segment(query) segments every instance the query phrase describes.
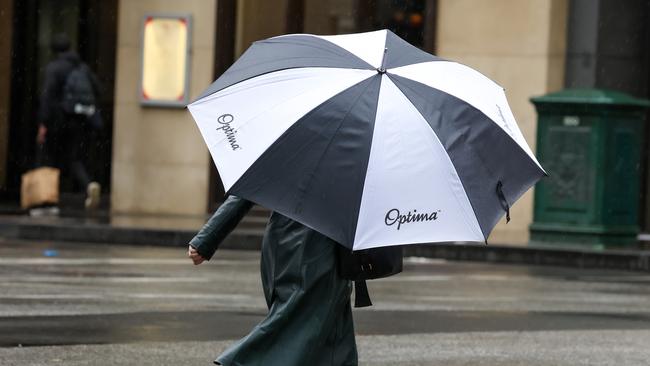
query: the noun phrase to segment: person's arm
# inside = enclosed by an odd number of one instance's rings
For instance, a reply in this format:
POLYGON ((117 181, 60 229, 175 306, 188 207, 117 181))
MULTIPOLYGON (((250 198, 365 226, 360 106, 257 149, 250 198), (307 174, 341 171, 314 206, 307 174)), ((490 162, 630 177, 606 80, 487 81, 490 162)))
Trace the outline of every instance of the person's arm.
POLYGON ((189 256, 194 260, 195 264, 201 264, 192 257, 192 247, 202 259, 209 261, 221 243, 225 238, 237 225, 250 209, 254 203, 235 196, 229 196, 217 210, 203 227, 189 243, 189 256))
POLYGON ((99 100, 102 94, 103 89, 103 85, 102 85, 97 76, 87 64, 84 64, 84 66, 91 82, 97 103, 99 104, 99 100))
POLYGON ((45 74, 40 96, 38 115, 38 124, 44 128, 50 127, 48 121, 52 118, 52 114, 56 112, 53 109, 53 105, 57 100, 57 71, 53 64, 46 65, 45 74))

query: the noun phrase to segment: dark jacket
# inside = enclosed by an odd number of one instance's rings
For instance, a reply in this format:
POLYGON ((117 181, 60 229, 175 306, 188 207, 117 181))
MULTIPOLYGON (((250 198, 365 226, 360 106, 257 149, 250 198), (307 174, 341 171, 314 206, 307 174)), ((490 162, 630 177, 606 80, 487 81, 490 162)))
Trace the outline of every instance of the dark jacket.
MULTIPOLYGON (((38 122, 49 128, 56 128, 65 116, 62 107, 63 91, 66 79, 72 70, 81 64, 88 68, 81 60, 77 53, 73 51, 67 51, 60 54, 46 66, 43 85, 41 90, 39 114, 38 122)), ((95 96, 99 96, 100 86, 99 81, 93 73, 89 71, 89 75, 95 92, 95 96)))
MULTIPOLYGON (((247 336, 232 345, 217 358, 216 362, 225 366, 264 365, 303 366, 356 366, 358 361, 350 301, 351 283, 338 275, 336 249, 338 244, 321 234, 293 220, 274 212, 270 217, 262 243, 261 258, 262 283, 269 313, 247 336)), ((190 243, 205 258, 211 258, 221 242, 251 208, 252 202, 230 195, 190 243)))
POLYGON ((205 259, 210 260, 221 243, 225 238, 237 225, 252 207, 253 203, 235 196, 229 196, 211 217, 205 225, 189 243, 205 259))

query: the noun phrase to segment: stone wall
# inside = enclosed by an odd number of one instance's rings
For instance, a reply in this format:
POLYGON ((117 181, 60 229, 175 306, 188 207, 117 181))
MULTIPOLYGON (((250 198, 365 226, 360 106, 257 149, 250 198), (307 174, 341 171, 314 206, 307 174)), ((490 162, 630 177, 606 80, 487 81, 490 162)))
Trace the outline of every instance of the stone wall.
MULTIPOLYGON (((512 110, 525 137, 531 147, 535 151, 537 115, 528 98, 563 88, 566 42, 566 29, 568 9, 568 0, 540 0, 536 1, 506 0, 477 1, 471 0, 438 0, 437 52, 439 56, 463 63, 478 70, 504 87, 512 110)), ((492 243, 524 244, 528 242, 529 234, 528 227, 532 221, 533 195, 530 190, 511 209, 511 222, 505 226, 505 219, 498 224, 489 239, 492 243)))
POLYGON ((190 99, 194 98, 213 81, 214 37, 216 9, 216 0, 121 0, 119 6, 118 35, 114 119, 111 208, 116 212, 165 214, 203 214, 207 207, 209 154, 196 126, 187 110, 155 107, 142 107, 139 102, 139 89, 142 41, 141 37, 143 17, 148 13, 169 13, 190 14, 192 18, 190 80, 190 99))

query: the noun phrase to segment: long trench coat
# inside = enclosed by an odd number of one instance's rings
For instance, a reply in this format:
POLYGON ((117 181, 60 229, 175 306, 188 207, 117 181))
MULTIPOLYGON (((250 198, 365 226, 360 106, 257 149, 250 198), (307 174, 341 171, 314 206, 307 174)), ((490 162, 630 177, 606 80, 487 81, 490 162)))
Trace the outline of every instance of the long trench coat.
MULTIPOLYGON (((274 212, 269 219, 262 245, 261 262, 262 283, 269 312, 266 317, 246 336, 231 346, 215 360, 215 364, 227 366, 261 365, 268 366, 280 365, 285 366, 349 366, 358 364, 350 300, 351 282, 338 277, 337 270, 336 242, 293 220, 274 212)), ((221 242, 251 208, 252 202, 230 195, 190 243, 206 260, 211 258, 221 242)))

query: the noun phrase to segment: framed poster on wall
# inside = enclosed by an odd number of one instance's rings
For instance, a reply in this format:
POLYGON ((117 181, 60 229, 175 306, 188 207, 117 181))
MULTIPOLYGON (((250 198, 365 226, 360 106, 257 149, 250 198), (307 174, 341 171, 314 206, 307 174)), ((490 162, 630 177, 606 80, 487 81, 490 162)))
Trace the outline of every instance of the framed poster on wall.
POLYGON ((191 29, 191 15, 159 14, 149 14, 144 16, 142 30, 142 47, 140 97, 141 104, 148 106, 177 107, 185 107, 189 100, 189 84, 191 29))

